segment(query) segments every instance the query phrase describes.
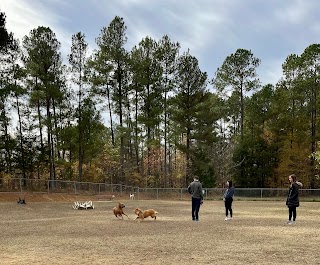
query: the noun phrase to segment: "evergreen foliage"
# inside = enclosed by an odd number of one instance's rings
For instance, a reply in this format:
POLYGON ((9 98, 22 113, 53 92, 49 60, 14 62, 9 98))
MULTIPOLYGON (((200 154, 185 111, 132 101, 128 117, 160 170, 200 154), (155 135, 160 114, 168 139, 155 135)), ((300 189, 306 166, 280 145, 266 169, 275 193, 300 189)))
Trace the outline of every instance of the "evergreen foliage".
POLYGON ((297 174, 306 187, 319 188, 319 140, 320 44, 311 44, 300 54, 289 54, 283 65, 283 77, 274 85, 260 83, 256 70, 261 62, 250 50, 238 49, 226 58, 211 80, 200 68, 198 60, 188 51, 181 52, 180 43, 172 41, 166 34, 158 41, 147 35, 128 52, 127 48, 126 25, 123 18, 116 16, 107 26, 102 28, 96 39, 97 49, 88 55, 89 46, 83 33, 79 32, 72 36, 68 65, 64 65, 60 50, 60 43, 51 29, 43 26, 34 29, 19 43, 5 27, 5 14, 0 12, 0 179, 19 177, 23 179, 58 179, 105 182, 148 187, 185 187, 196 173, 206 187, 222 187, 227 179, 233 179, 237 187, 283 187, 287 181, 286 176, 293 173, 297 174))

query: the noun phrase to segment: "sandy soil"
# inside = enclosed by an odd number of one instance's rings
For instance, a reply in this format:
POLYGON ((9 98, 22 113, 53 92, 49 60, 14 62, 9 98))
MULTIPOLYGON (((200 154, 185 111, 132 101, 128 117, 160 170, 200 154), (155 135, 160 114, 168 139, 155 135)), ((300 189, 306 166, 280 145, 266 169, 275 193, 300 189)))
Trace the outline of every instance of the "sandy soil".
POLYGON ((224 207, 222 201, 205 201, 201 209, 199 222, 192 221, 190 201, 121 200, 126 204, 125 211, 129 217, 119 221, 111 212, 117 201, 94 202, 95 210, 72 210, 73 201, 91 198, 42 194, 43 201, 33 196, 26 197, 27 205, 16 205, 15 196, 10 199, 3 199, 4 194, 0 195, 2 212, 0 216, 1 235, 0 240, 0 264, 157 264, 272 264, 320 264, 320 256, 318 251, 320 236, 319 203, 303 203, 299 209, 297 223, 292 226, 286 225, 287 209, 283 202, 253 202, 235 201, 233 206, 234 210, 234 217, 232 221, 224 221, 224 207), (157 221, 149 218, 141 222, 134 221, 135 216, 133 211, 137 206, 143 209, 154 208, 159 212, 157 221))

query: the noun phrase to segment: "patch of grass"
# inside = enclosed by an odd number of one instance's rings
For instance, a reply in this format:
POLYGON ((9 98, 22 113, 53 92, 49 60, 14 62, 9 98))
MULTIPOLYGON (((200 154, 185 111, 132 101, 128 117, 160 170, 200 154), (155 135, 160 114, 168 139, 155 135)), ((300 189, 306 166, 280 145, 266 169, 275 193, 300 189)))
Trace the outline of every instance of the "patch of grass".
POLYGON ((232 221, 224 221, 224 208, 223 201, 205 201, 200 210, 200 222, 191 221, 191 201, 185 201, 123 200, 126 206, 124 210, 130 219, 124 216, 124 220, 119 220, 112 214, 112 209, 118 201, 94 202, 95 210, 76 210, 72 209, 73 202, 31 202, 24 205, 18 205, 14 203, 0 203, 2 211, 0 218, 1 235, 0 240, 0 264, 148 264, 243 264, 318 264, 319 260, 317 251, 320 241, 319 203, 303 202, 297 210, 298 215, 296 225, 290 226, 285 224, 288 214, 288 210, 282 201, 237 201, 233 202, 234 217, 232 221), (157 220, 149 218, 141 222, 134 221, 135 216, 133 210, 137 207, 144 209, 153 208, 159 212, 157 220))

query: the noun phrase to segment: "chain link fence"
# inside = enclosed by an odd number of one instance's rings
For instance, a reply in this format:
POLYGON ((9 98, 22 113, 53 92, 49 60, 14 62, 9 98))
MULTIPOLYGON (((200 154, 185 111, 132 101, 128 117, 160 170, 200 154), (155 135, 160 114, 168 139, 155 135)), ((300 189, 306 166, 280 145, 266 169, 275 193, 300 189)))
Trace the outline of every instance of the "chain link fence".
MULTIPOLYGON (((131 193, 135 194, 135 199, 182 200, 189 200, 190 196, 186 188, 144 188, 115 184, 85 182, 54 180, 24 179, 15 178, 13 179, 0 179, 0 192, 20 193, 24 192, 43 193, 58 193, 82 195, 115 195, 115 197, 124 198, 129 198, 129 194, 131 193)), ((289 189, 283 188, 235 188, 235 200, 285 200, 289 189)), ((320 201, 320 189, 300 189, 300 199, 307 201, 320 201)), ((225 191, 223 188, 204 188, 204 200, 221 200, 225 191)))

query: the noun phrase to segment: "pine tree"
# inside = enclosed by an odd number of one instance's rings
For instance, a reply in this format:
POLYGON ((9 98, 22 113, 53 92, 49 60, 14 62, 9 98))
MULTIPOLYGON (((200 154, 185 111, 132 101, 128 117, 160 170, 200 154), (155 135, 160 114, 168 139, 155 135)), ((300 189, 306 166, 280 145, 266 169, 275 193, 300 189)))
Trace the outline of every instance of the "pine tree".
POLYGON ((83 133, 84 127, 82 123, 82 107, 85 94, 83 81, 85 72, 85 67, 87 58, 86 57, 88 45, 85 40, 85 35, 79 32, 72 36, 72 41, 71 54, 68 55, 70 66, 71 64, 71 71, 73 75, 72 81, 78 85, 78 127, 79 132, 78 133, 79 141, 78 139, 79 151, 78 150, 79 158, 79 164, 78 168, 79 180, 80 182, 82 178, 83 162, 84 155, 85 149, 84 151, 83 144, 84 140, 83 137, 83 133))
POLYGON ((176 124, 177 133, 181 136, 180 140, 176 143, 179 150, 181 150, 186 156, 185 180, 181 184, 185 186, 192 178, 193 169, 192 166, 193 146, 195 138, 197 115, 199 107, 202 103, 206 95, 205 89, 206 89, 207 74, 201 71, 198 64, 198 60, 188 52, 179 57, 177 66, 176 79, 176 94, 171 101, 172 107, 170 115, 170 119, 176 124))
POLYGON ((55 142, 57 141, 55 133, 56 115, 56 104, 60 101, 63 94, 61 91, 61 86, 59 80, 62 65, 61 56, 59 52, 60 44, 51 29, 46 27, 38 27, 37 29, 31 30, 30 35, 24 37, 23 46, 25 53, 24 61, 31 83, 33 80, 33 85, 31 95, 31 102, 34 102, 37 110, 42 150, 42 161, 49 161, 49 171, 50 179, 56 179, 55 158, 57 155, 57 150, 55 150, 55 142), (43 126, 46 126, 47 140, 46 146, 44 144, 43 132, 42 130, 43 126))

